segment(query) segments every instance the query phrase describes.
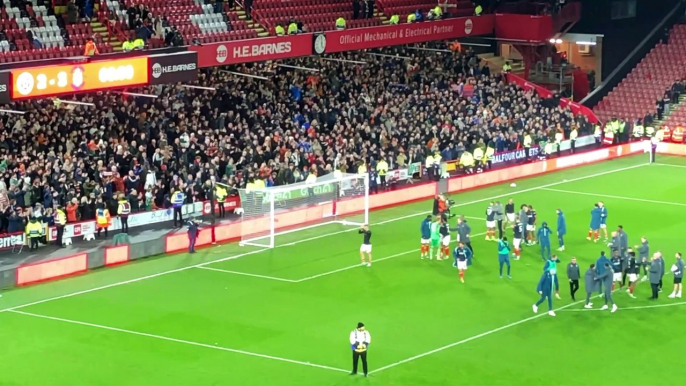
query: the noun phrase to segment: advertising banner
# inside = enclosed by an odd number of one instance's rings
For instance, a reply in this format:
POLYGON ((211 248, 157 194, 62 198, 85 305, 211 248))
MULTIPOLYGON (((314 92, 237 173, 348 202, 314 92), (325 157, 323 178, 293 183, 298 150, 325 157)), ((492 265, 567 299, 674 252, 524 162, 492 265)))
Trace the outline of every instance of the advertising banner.
MULTIPOLYGON (((173 209, 162 209, 146 212, 140 212, 129 215, 128 222, 130 228, 165 222, 173 220, 173 209)), ((96 220, 91 220, 75 223, 69 223, 65 225, 63 238, 69 238, 85 236, 91 234, 95 234, 97 229, 96 220)), ((197 202, 192 204, 187 204, 182 207, 182 213, 184 217, 201 215, 203 208, 203 202, 197 202)), ((118 216, 112 216, 112 225, 107 229, 111 231, 121 230, 121 222, 118 216)), ((51 227, 47 234, 50 241, 56 240, 57 232, 55 227, 51 227)))
POLYGON ((249 62, 284 59, 295 57, 312 55, 313 47, 313 34, 301 34, 296 35, 253 39, 206 44, 199 46, 189 46, 188 49, 197 52, 197 59, 200 67, 211 67, 249 62))
POLYGON ((11 100, 10 95, 10 91, 11 77, 9 71, 2 71, 0 74, 0 104, 9 103, 11 100))
MULTIPOLYGON (((225 210, 233 210, 240 207, 240 196, 230 196, 226 198, 225 203, 223 203, 225 210)), ((204 201, 202 208, 202 214, 207 215, 211 214, 211 205, 210 201, 204 201)), ((220 202, 215 202, 215 213, 218 212, 220 202)))
POLYGON ((148 63, 150 84, 167 84, 179 82, 190 82, 197 81, 198 77, 198 65, 197 61, 198 55, 195 51, 188 51, 169 54, 149 56, 148 63))
POLYGON ((327 53, 366 49, 389 46, 459 38, 469 36, 474 36, 492 34, 494 30, 494 15, 489 14, 478 17, 464 17, 435 21, 353 29, 338 31, 325 32, 326 42, 323 52, 327 53))
POLYGON ((0 250, 9 249, 13 248, 16 245, 21 245, 25 243, 25 236, 24 232, 18 232, 16 233, 1 235, 0 240, 0 250))

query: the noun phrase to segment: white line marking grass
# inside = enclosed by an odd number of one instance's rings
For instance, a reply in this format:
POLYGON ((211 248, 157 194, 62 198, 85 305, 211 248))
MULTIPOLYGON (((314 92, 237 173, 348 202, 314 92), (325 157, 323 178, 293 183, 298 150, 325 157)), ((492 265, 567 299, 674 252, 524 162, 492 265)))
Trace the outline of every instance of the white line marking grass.
MULTIPOLYGON (((620 311, 631 310, 649 309, 656 308, 673 307, 677 306, 686 305, 686 302, 676 302, 678 303, 656 304, 643 306, 623 307, 618 307, 617 313, 620 311)), ((583 308, 581 309, 566 309, 560 311, 569 312, 578 312, 597 311, 601 311, 600 308, 587 309, 583 308)))
POLYGON ((651 165, 664 166, 669 167, 686 168, 686 165, 667 164, 663 163, 654 163, 651 165))
POLYGON ((297 282, 297 280, 294 280, 277 277, 263 275, 247 273, 243 272, 228 270, 205 266, 201 267, 198 267, 198 269, 202 269, 232 274, 252 277, 264 279, 293 283, 297 282))
POLYGON ((547 188, 542 188, 542 190, 568 194, 581 195, 596 197, 601 197, 620 200, 633 201, 665 205, 682 206, 686 206, 686 203, 671 202, 665 201, 645 199, 619 196, 594 193, 592 193, 573 191, 557 189, 547 188))
MULTIPOLYGON (((16 310, 61 299, 68 298, 105 289, 120 286, 190 269, 204 267, 216 263, 230 260, 263 252, 269 249, 257 250, 206 262, 192 265, 115 283, 45 299, 7 308, 0 309, 0 313, 5 312, 14 312, 32 316, 85 325, 90 325, 82 322, 65 320, 16 310)), ((456 207, 466 206, 477 203, 515 195, 572 182, 601 176, 642 167, 649 164, 640 164, 621 168, 548 184, 536 187, 513 191, 500 195, 458 204, 456 207)), ((450 348, 535 319, 546 314, 544 313, 501 327, 426 353, 377 369, 376 372, 396 366, 400 364, 450 348)), ((355 228, 299 240, 288 245, 296 244, 355 230, 355 228)), ((425 215, 430 211, 426 211, 379 222, 372 225, 380 225, 421 215, 425 215)), ((239 352, 249 355, 267 358, 269 356, 229 349, 222 349, 226 351, 239 352)), ((279 358, 283 361, 294 363, 303 364, 303 362, 289 360, 284 358, 279 358)), ((140 335, 150 335, 126 330, 120 331, 140 335)), ((562 309, 580 303, 576 302, 560 308, 562 309)), ((325 366, 307 364, 313 367, 327 368, 325 366)), ((178 341, 172 338, 159 337, 166 340, 178 341)), ((177 340, 182 343, 189 343, 186 341, 177 340)), ((216 348, 207 344, 203 346, 216 348)), ((337 371, 342 369, 328 368, 337 371)), ((112 329, 105 326, 101 328, 112 329)), ((279 245, 275 248, 284 247, 279 245)))
POLYGON ((17 310, 11 310, 8 312, 39 318, 45 319, 95 328, 128 334, 141 336, 161 340, 200 347, 246 355, 256 357, 295 364, 323 369, 328 370, 347 373, 349 371, 343 369, 301 361, 257 353, 214 345, 173 338, 159 335, 140 332, 113 327, 67 319, 49 316, 17 310))

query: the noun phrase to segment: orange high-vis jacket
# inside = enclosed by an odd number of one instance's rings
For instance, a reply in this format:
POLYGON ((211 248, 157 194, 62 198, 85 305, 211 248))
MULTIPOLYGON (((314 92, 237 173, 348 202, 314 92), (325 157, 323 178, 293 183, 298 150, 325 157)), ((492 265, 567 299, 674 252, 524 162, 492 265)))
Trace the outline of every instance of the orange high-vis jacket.
POLYGON ((98 50, 94 42, 92 41, 88 41, 85 46, 84 51, 84 55, 87 56, 94 56, 95 54, 99 54, 98 50))
POLYGON ((663 141, 665 141, 666 142, 671 140, 672 136, 672 132, 671 130, 668 126, 664 126, 663 129, 663 141))
POLYGON ((682 143, 684 138, 684 128, 681 126, 677 126, 672 135, 672 141, 676 143, 682 143))

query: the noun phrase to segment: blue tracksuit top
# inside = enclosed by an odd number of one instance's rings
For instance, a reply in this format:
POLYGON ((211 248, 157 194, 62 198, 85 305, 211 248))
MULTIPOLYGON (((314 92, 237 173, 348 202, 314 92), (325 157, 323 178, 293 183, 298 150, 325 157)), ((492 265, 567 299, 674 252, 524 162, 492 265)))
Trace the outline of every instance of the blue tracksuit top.
POLYGON ((565 235, 566 233, 566 220, 564 215, 561 211, 558 216, 557 223, 557 229, 558 235, 565 235))
POLYGON ((550 245, 550 236, 551 232, 550 228, 546 227, 540 227, 538 231, 537 238, 538 236, 538 240, 541 245, 550 245))
POLYGON ((498 252, 500 257, 508 257, 509 255, 510 249, 508 244, 507 243, 507 242, 500 240, 498 243, 498 252))
POLYGON ((551 275, 547 272, 544 272, 541 277, 541 278, 538 283, 537 288, 536 290, 544 295, 550 295, 552 291, 552 279, 551 275))
POLYGON ((430 227, 431 221, 424 219, 421 224, 420 231, 421 229, 421 238, 427 240, 431 238, 431 234, 430 227))
POLYGON ((606 256, 602 255, 597 259, 596 264, 596 271, 599 275, 600 274, 604 273, 605 269, 605 263, 610 263, 610 261, 606 256))
POLYGON ((590 229, 596 230, 600 228, 601 222, 601 213, 600 208, 595 207, 591 212, 591 216, 590 229))

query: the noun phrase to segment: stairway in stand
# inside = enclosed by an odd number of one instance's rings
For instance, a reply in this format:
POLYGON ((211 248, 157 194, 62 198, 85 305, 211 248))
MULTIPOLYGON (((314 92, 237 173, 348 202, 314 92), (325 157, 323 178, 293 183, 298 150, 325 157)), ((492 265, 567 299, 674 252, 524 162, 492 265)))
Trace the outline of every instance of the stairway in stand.
POLYGON ((122 46, 121 48, 122 43, 114 36, 110 36, 107 27, 100 22, 92 19, 90 23, 91 29, 93 30, 94 34, 98 34, 103 42, 108 44, 112 47, 115 52, 122 52, 122 46))

